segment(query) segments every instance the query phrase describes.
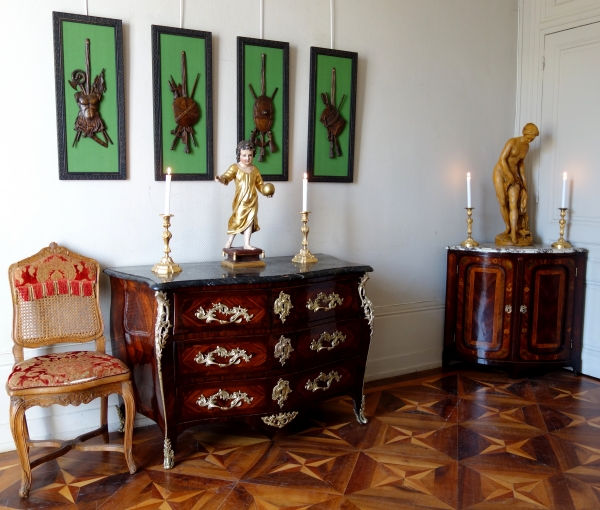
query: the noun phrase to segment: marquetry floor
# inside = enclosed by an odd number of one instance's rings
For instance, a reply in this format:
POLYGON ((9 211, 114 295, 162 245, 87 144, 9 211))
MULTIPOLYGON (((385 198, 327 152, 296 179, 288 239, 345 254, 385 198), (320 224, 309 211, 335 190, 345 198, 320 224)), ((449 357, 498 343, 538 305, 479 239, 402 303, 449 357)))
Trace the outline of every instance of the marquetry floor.
POLYGON ((20 474, 14 452, 0 455, 0 508, 89 509, 192 509, 251 510, 299 509, 324 510, 448 509, 543 508, 592 510, 600 507, 600 381, 561 370, 536 377, 511 380, 501 372, 472 366, 419 373, 370 384, 365 391, 368 425, 357 424, 349 399, 339 397, 319 406, 271 438, 242 423, 235 425, 214 425, 189 430, 180 436, 175 468, 166 472, 162 466, 162 439, 157 426, 134 430, 134 453, 139 469, 135 475, 129 475, 121 454, 72 452, 35 469, 31 496, 22 502, 18 496, 20 474))

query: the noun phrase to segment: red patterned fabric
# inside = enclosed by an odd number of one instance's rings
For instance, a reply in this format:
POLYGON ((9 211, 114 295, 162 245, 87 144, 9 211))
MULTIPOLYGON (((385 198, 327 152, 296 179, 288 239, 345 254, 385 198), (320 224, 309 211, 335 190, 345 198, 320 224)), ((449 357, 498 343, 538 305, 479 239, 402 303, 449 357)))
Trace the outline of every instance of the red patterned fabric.
POLYGON ((90 351, 76 351, 64 353, 44 355, 26 360, 15 365, 6 385, 9 390, 15 390, 31 388, 66 386, 128 373, 129 371, 126 365, 119 360, 109 355, 90 351))
POLYGON ((57 254, 48 256, 40 263, 26 265, 18 268, 14 272, 14 286, 23 301, 27 301, 44 298, 48 296, 59 295, 92 296, 96 275, 96 268, 88 265, 83 261, 57 254))

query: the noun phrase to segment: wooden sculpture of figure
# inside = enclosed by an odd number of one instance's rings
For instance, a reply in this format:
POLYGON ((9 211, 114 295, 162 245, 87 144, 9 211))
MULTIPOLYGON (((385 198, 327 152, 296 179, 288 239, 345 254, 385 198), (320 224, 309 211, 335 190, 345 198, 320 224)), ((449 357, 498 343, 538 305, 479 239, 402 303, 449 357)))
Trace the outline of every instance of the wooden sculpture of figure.
POLYGON ((506 226, 505 231, 495 237, 496 244, 527 246, 533 244, 532 235, 528 228, 527 201, 527 187, 524 161, 529 149, 529 144, 540 134, 536 124, 529 123, 524 126, 522 136, 509 139, 506 143, 497 163, 494 168, 492 177, 503 220, 506 226))
POLYGON ((215 180, 225 185, 235 179, 236 190, 232 206, 232 215, 229 220, 227 232, 229 236, 224 248, 230 249, 236 234, 244 233, 244 250, 258 250, 250 244, 251 234, 259 230, 258 219, 258 192, 270 198, 274 195, 275 187, 270 183, 264 183, 258 168, 252 164, 255 153, 255 146, 250 140, 240 141, 236 148, 237 163, 231 165, 227 171, 220 176, 216 176, 215 180))

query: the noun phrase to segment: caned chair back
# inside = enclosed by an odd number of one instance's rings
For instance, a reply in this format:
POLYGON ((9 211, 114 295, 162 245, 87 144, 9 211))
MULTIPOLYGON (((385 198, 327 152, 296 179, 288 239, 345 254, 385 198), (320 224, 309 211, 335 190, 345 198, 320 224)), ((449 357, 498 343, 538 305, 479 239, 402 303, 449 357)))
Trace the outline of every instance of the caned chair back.
POLYGON ((55 243, 51 243, 49 247, 43 249, 35 255, 11 265, 9 269, 9 277, 13 302, 13 340, 15 344, 14 352, 16 361, 23 360, 23 348, 34 348, 57 343, 79 342, 83 343, 96 340, 96 351, 104 352, 103 321, 99 306, 98 283, 100 267, 96 261, 71 252, 55 243))

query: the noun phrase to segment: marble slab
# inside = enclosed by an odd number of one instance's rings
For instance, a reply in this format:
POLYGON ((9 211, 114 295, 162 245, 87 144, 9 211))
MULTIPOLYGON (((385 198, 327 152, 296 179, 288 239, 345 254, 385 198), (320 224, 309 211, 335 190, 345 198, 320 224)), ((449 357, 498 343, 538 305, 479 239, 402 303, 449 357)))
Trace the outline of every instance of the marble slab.
POLYGON ((171 290, 180 288, 200 286, 215 286, 237 284, 250 284, 302 280, 307 278, 333 276, 343 274, 373 272, 372 266, 347 262, 325 254, 316 254, 318 263, 307 265, 296 264, 291 262, 292 256, 265 258, 266 266, 262 268, 249 268, 233 269, 222 266, 220 261, 189 263, 181 263, 182 272, 166 277, 159 276, 151 271, 152 265, 111 268, 104 269, 105 274, 123 279, 147 284, 152 290, 171 290))
POLYGON ((531 246, 524 247, 518 246, 503 246, 492 243, 482 243, 477 247, 468 248, 460 245, 447 246, 446 249, 451 250, 491 253, 543 253, 556 254, 567 253, 588 252, 588 249, 574 247, 562 249, 556 249, 550 246, 539 244, 535 244, 531 246))

